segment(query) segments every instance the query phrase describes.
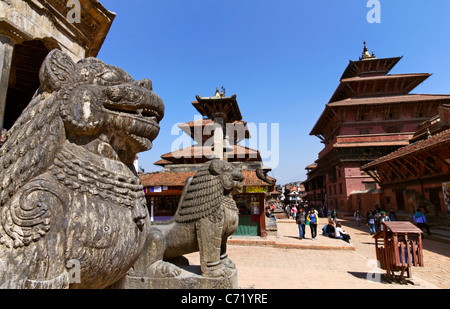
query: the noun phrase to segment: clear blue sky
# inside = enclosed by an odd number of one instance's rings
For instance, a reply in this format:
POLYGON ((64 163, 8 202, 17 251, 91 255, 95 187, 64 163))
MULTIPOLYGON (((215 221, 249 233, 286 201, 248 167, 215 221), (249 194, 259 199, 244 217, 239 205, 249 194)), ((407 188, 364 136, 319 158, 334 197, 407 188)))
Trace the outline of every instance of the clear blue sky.
POLYGON ((278 179, 278 184, 305 180, 305 167, 314 162, 323 146, 315 136, 308 135, 339 83, 339 79, 350 60, 359 60, 365 39, 370 51, 380 58, 404 56, 391 73, 434 73, 412 93, 450 94, 450 1, 381 0, 381 23, 368 23, 366 16, 371 9, 366 6, 368 0, 130 0, 100 0, 104 6, 117 14, 98 57, 106 62, 123 68, 136 79, 148 78, 152 80, 154 90, 165 102, 166 114, 161 123, 161 131, 154 143, 153 149, 139 155, 139 164, 148 172, 162 170, 153 164, 164 153, 170 152, 172 143, 181 135, 171 135, 174 124, 192 121, 198 113, 191 104, 197 94, 201 96, 213 96, 216 87, 225 86, 227 95, 235 94, 245 121, 255 123, 279 123, 279 163, 269 175, 278 179))

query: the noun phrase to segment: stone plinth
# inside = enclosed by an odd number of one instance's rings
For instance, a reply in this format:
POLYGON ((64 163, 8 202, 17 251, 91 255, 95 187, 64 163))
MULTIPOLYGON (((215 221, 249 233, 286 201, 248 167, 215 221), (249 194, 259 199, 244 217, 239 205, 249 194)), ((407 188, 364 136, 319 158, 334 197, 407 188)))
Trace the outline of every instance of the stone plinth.
POLYGON ((278 219, 284 219, 286 218, 286 214, 285 214, 284 210, 280 209, 276 209, 271 213, 278 219))
POLYGON ((232 274, 227 277, 220 277, 214 278, 201 276, 201 270, 199 265, 186 265, 184 266, 180 266, 181 274, 175 277, 157 278, 141 277, 127 276, 125 285, 125 289, 234 289, 238 288, 237 279, 237 269, 232 270, 232 274))
POLYGON ((277 234, 278 229, 277 227, 277 223, 276 219, 272 218, 270 218, 266 217, 266 230, 267 236, 277 236, 278 232, 277 234))

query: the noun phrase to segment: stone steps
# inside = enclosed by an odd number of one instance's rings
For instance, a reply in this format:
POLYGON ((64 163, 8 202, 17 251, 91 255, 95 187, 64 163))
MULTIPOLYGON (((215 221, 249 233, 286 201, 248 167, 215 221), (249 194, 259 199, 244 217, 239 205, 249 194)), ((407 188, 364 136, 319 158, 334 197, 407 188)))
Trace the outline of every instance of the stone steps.
POLYGON ((446 226, 436 226, 430 228, 431 234, 431 236, 426 235, 426 231, 424 234, 424 237, 426 237, 430 239, 441 241, 443 241, 447 243, 450 243, 450 227, 446 226))

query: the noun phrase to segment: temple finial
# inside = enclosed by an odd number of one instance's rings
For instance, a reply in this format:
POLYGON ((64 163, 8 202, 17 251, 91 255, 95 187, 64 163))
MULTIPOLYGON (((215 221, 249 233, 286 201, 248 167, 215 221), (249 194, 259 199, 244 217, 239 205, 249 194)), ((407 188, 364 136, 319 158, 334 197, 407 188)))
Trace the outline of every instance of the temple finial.
POLYGON ((363 42, 364 46, 364 47, 362 55, 359 60, 374 59, 376 58, 374 52, 371 53, 373 54, 370 54, 366 45, 366 41, 363 42))

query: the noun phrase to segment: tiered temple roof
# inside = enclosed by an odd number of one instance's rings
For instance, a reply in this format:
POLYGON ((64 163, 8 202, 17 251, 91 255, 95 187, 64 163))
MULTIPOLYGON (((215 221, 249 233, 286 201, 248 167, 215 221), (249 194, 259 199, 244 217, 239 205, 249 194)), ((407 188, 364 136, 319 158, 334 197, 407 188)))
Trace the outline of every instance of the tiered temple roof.
MULTIPOLYGON (((408 104, 418 104, 427 105, 431 103, 438 106, 450 102, 450 95, 411 94, 410 92, 428 78, 432 75, 428 73, 398 74, 388 74, 402 57, 386 58, 376 58, 374 54, 370 55, 365 42, 363 54, 359 61, 350 61, 341 78, 338 86, 309 135, 314 135, 326 142, 330 140, 338 131, 343 122, 342 115, 338 115, 338 109, 353 108, 375 108, 381 105, 390 105, 394 108, 401 105, 408 104)), ((422 113, 417 112, 418 116, 422 113)))
POLYGON ((245 139, 250 138, 250 133, 246 122, 242 120, 242 116, 236 101, 236 95, 226 98, 224 88, 220 93, 217 87, 215 96, 204 98, 197 96, 197 101, 192 102, 193 106, 201 113, 204 118, 181 124, 178 127, 191 137, 197 144, 177 150, 161 155, 161 159, 153 164, 164 167, 162 172, 149 173, 139 175, 144 186, 163 186, 182 187, 188 177, 193 176, 198 168, 198 165, 206 162, 214 157, 214 145, 211 141, 213 140, 214 136, 215 117, 220 117, 224 121, 223 126, 230 125, 232 132, 228 129, 226 134, 233 135, 229 137, 230 143, 223 155, 227 161, 235 164, 239 164, 245 177, 244 182, 244 186, 267 186, 273 185, 277 180, 266 175, 270 168, 263 166, 262 159, 259 151, 239 144, 238 143, 245 139))
MULTIPOLYGON (((160 160, 154 163, 156 165, 164 166, 168 164, 194 164, 203 163, 207 161, 212 158, 214 154, 212 146, 195 145, 161 155, 162 160, 160 160)), ((232 145, 233 150, 226 152, 227 159, 229 162, 248 161, 261 161, 261 157, 259 151, 244 146, 238 145, 232 145)))
MULTIPOLYGON (((141 181, 146 187, 151 186, 159 186, 163 185, 168 186, 176 186, 183 187, 185 184, 187 179, 194 176, 196 172, 164 172, 160 171, 141 175, 140 177, 141 181)), ((266 186, 269 184, 267 182, 258 177, 256 171, 242 170, 244 176, 243 185, 246 186, 266 186)), ((274 182, 276 181, 273 177, 266 176, 267 179, 274 182)))
POLYGON ((325 146, 320 152, 314 165, 307 166, 308 178, 306 182, 311 192, 318 188, 321 193, 326 189, 329 196, 335 199, 333 206, 338 206, 338 199, 345 203, 342 196, 365 186, 363 182, 371 182, 356 170, 362 167, 377 181, 401 181, 412 175, 413 170, 429 177, 434 171, 440 175, 447 171, 449 162, 444 159, 448 152, 449 135, 445 125, 440 124, 445 117, 441 117, 439 122, 435 116, 439 108, 444 116, 450 113, 443 106, 450 106, 450 95, 432 94, 412 94, 411 91, 432 75, 427 73, 397 74, 389 73, 403 57, 377 58, 374 54, 370 54, 364 41, 364 52, 358 61, 350 61, 341 78, 338 86, 310 133, 320 138, 325 146), (342 167, 347 174, 356 173, 361 183, 347 181, 347 178, 339 177, 337 171, 342 172, 342 167), (330 189, 343 185, 345 190, 338 194, 330 189), (418 153, 425 154, 426 161, 421 158, 415 159, 418 153), (414 160, 423 162, 422 166, 411 165, 414 160), (432 136, 428 140, 418 141, 428 136, 432 136), (397 166, 395 171, 391 171, 393 164, 397 166), (429 165, 432 160, 437 167, 429 165))
POLYGON ((216 90, 215 96, 211 97, 202 97, 198 95, 196 97, 197 101, 192 102, 192 104, 197 110, 201 115, 210 119, 214 119, 219 113, 223 117, 225 122, 231 123, 235 121, 239 121, 243 119, 236 98, 236 93, 230 97, 225 97, 225 90, 222 86, 222 92, 219 92, 218 87, 216 90))
MULTIPOLYGON (((204 118, 189 122, 178 125, 179 128, 197 142, 197 143, 202 144, 214 136, 214 121, 208 118, 204 118)), ((247 122, 241 120, 237 120, 230 124, 235 128, 241 130, 234 130, 234 137, 233 142, 238 143, 245 139, 247 139, 251 137, 247 126, 247 122)))
POLYGON ((329 102, 330 103, 347 99, 348 98, 354 98, 372 96, 401 95, 406 95, 420 84, 432 74, 421 73, 419 74, 401 74, 377 76, 364 76, 352 77, 341 80, 339 85, 329 102))
POLYGON ((174 151, 161 155, 161 159, 153 164, 163 166, 174 164, 196 164, 203 163, 212 158, 214 154, 213 143, 205 143, 212 140, 214 136, 215 117, 219 117, 223 119, 225 128, 228 126, 234 131, 226 133, 233 135, 228 137, 231 145, 224 155, 228 161, 233 162, 244 162, 242 161, 262 162, 260 151, 237 144, 243 140, 251 137, 246 122, 242 120, 242 116, 236 99, 236 95, 229 97, 225 97, 225 91, 223 88, 221 93, 217 87, 215 96, 211 97, 204 97, 196 96, 197 100, 191 103, 204 118, 181 124, 178 127, 191 137, 196 143, 195 145, 174 151))

